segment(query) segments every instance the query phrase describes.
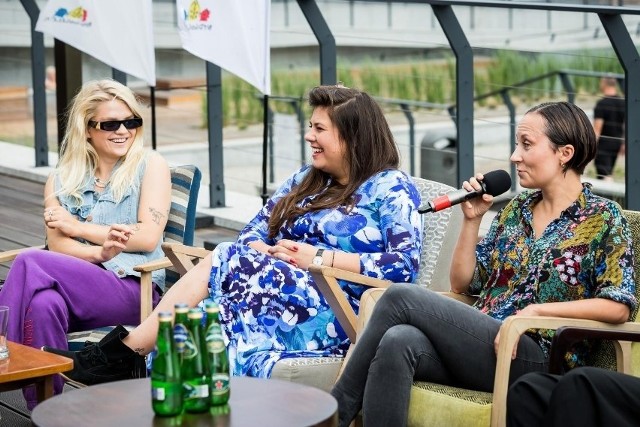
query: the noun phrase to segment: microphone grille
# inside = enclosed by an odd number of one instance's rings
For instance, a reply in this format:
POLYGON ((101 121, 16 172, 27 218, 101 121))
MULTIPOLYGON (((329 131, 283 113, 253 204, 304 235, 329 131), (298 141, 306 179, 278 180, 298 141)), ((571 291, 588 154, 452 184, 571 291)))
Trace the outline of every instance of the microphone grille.
POLYGON ((486 188, 486 193, 487 193, 493 196, 497 196, 504 193, 511 188, 511 178, 508 172, 504 170, 494 170, 482 175, 484 176, 483 182, 486 188))

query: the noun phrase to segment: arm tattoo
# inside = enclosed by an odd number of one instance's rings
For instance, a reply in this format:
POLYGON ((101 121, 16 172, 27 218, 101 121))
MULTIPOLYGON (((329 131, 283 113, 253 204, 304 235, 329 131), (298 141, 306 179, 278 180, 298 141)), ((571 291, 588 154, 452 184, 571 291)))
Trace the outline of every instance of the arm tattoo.
POLYGON ((138 347, 134 349, 132 350, 140 355, 145 354, 146 351, 144 347, 138 347))
POLYGON ((151 213, 153 222, 157 223, 155 224, 160 224, 160 220, 165 216, 161 212, 150 206, 149 211, 151 213))

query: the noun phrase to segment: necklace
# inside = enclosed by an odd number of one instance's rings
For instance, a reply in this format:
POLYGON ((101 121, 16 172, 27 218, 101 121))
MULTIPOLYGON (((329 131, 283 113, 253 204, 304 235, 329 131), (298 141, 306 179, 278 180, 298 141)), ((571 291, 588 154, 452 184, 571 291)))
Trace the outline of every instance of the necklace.
POLYGON ((101 188, 103 189, 108 185, 110 180, 104 181, 103 181, 97 177, 94 176, 94 183, 95 187, 101 188))

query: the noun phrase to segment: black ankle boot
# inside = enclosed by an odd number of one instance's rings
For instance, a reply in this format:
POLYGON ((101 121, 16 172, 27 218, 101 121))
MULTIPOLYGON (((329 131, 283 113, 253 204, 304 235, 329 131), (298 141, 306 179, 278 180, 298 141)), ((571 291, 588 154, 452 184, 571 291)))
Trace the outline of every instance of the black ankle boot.
POLYGON ((74 369, 61 375, 70 382, 81 385, 89 385, 120 380, 145 377, 146 373, 145 358, 132 350, 123 343, 122 339, 128 335, 128 331, 123 327, 119 325, 97 343, 88 343, 81 351, 67 351, 44 346, 42 350, 64 356, 74 360, 74 369))

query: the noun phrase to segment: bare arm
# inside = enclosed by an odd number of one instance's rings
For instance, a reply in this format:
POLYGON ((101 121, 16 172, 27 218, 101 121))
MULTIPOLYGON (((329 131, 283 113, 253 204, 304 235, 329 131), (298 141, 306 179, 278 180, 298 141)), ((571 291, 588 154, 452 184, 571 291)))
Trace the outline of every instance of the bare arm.
MULTIPOLYGON (((629 319, 630 311, 629 307, 622 303, 603 298, 590 298, 581 300, 536 304, 532 304, 517 312, 516 315, 531 316, 546 316, 568 318, 575 318, 600 321, 616 324, 623 323, 629 319)), ((494 341, 494 347, 497 355, 500 338, 499 332, 494 341)), ((515 346, 512 355, 512 359, 515 359, 517 355, 517 346, 515 346)))
MULTIPOLYGON (((160 155, 152 155, 149 159, 145 174, 142 180, 138 213, 138 222, 134 224, 129 224, 119 227, 119 231, 124 231, 126 235, 118 235, 126 244, 125 252, 150 252, 155 248, 161 237, 168 218, 171 194, 170 172, 166 162, 160 155)), ((113 227, 108 225, 98 225, 80 222, 64 209, 55 197, 49 197, 53 192, 53 178, 50 178, 45 187, 45 220, 50 217, 49 211, 53 212, 54 221, 47 222, 47 241, 49 249, 93 262, 101 262, 105 260, 100 247, 92 247, 79 242, 73 238, 82 238, 97 245, 102 245, 109 237, 113 238, 113 227)))
POLYGON ((600 118, 595 118, 593 125, 596 138, 597 141, 600 137, 602 132, 602 130, 604 124, 604 120, 600 118))
POLYGON ((171 204, 171 174, 167 163, 158 153, 149 157, 148 162, 142 182, 138 210, 138 222, 135 226, 135 231, 127 244, 126 252, 150 252, 154 250, 161 239, 166 225, 171 204))
MULTIPOLYGON (((54 224, 58 216, 65 214, 71 216, 60 204, 57 198, 53 196, 54 192, 54 177, 50 176, 45 185, 44 193, 45 199, 45 206, 44 217, 46 222, 53 217, 53 212, 55 212, 55 220, 47 223, 46 229, 47 245, 50 250, 79 258, 94 263, 100 262, 102 248, 98 246, 90 246, 79 242, 63 232, 63 228, 58 228, 54 224)), ((105 227, 104 240, 106 239, 109 227, 105 227)))
MULTIPOLYGON (((478 241, 478 235, 483 215, 486 213, 493 203, 493 196, 484 193, 481 197, 477 197, 461 204, 461 208, 464 215, 461 231, 453 253, 450 271, 450 285, 453 292, 460 293, 464 293, 468 290, 472 280, 476 264, 476 245, 478 241)), ((478 181, 483 179, 483 174, 478 174, 463 183, 463 187, 468 191, 479 190, 481 187, 478 181)))
MULTIPOLYGON (((318 248, 307 243, 295 242, 291 240, 284 239, 279 241, 276 245, 269 247, 267 253, 277 258, 301 268, 306 269, 310 266, 317 252, 318 248)), ((350 253, 334 250, 325 250, 322 255, 323 259, 323 265, 330 266, 360 274, 360 254, 356 253, 350 253)))
POLYGON ((476 253, 475 251, 482 217, 471 219, 464 218, 461 230, 453 253, 450 270, 450 281, 451 291, 458 293, 465 293, 468 289, 472 281, 476 263, 476 253))
POLYGON ((568 318, 579 318, 599 321, 611 323, 624 323, 629 319, 630 311, 629 307, 622 303, 604 298, 591 298, 581 300, 536 304, 532 304, 519 311, 517 315, 550 316, 568 318))

